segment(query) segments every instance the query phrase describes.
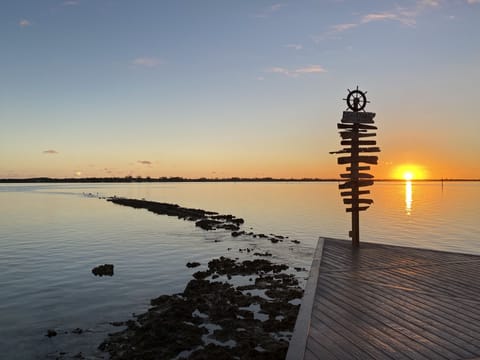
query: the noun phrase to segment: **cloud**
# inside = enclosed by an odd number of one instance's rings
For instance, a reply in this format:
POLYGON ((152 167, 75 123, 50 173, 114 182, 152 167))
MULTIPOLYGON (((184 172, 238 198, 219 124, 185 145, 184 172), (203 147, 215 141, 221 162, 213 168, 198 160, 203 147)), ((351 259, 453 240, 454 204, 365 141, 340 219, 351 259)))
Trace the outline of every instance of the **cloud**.
POLYGON ((306 67, 297 69, 296 68, 295 73, 303 74, 312 73, 323 73, 327 71, 322 67, 319 65, 311 65, 306 67))
POLYGON ((287 69, 279 67, 272 67, 267 70, 267 72, 276 73, 287 75, 291 72, 287 69))
POLYGON ((68 1, 64 1, 63 4, 65 6, 75 6, 79 4, 79 1, 73 0, 66 0, 68 1))
POLYGON ((58 154, 58 151, 51 149, 47 150, 45 150, 44 149, 43 154, 58 154))
POLYGON ((333 32, 342 32, 358 26, 358 24, 352 23, 345 23, 343 24, 332 25, 331 30, 333 32))
MULTIPOLYGON (((421 14, 434 8, 441 7, 443 0, 417 0, 411 7, 397 7, 389 11, 373 12, 362 15, 356 21, 348 23, 342 23, 331 26, 328 30, 321 34, 312 36, 312 40, 318 43, 323 40, 337 38, 340 33, 371 23, 378 22, 398 22, 409 27, 414 27, 416 24, 416 20, 421 14)), ((480 3, 480 0, 466 0, 469 4, 476 3, 480 3)))
POLYGON ((361 22, 363 23, 367 23, 375 21, 380 21, 396 19, 397 15, 393 13, 389 13, 385 12, 383 13, 374 13, 368 14, 363 16, 361 22))
POLYGON ((273 13, 277 12, 281 9, 287 6, 286 4, 282 3, 277 3, 270 6, 266 9, 258 13, 251 15, 252 17, 259 18, 266 18, 270 16, 273 13))
POLYGON ((414 26, 416 23, 415 17, 419 14, 415 11, 410 11, 403 9, 397 9, 397 10, 389 12, 376 13, 372 13, 364 15, 361 20, 361 24, 366 24, 371 22, 382 21, 397 21, 407 26, 414 26))
POLYGON ((153 68, 158 66, 162 64, 161 60, 157 58, 153 57, 140 57, 133 59, 131 62, 132 65, 142 67, 153 68))
POLYGON ((275 12, 286 6, 286 4, 282 3, 277 3, 275 4, 274 4, 270 6, 270 10, 271 12, 275 12))
POLYGON ((322 73, 327 72, 322 66, 318 65, 312 65, 304 67, 290 70, 282 67, 274 67, 267 69, 267 72, 280 74, 291 77, 297 77, 300 75, 305 74, 309 74, 322 73))
POLYGON ((419 3, 420 6, 425 6, 436 7, 440 5, 440 1, 436 0, 421 0, 419 3))
POLYGON ((29 20, 25 19, 21 19, 18 23, 19 26, 22 27, 22 28, 31 26, 31 22, 29 20))
POLYGON ((478 4, 476 3, 480 4, 480 0, 467 0, 467 3, 470 4, 478 4))
POLYGON ((152 162, 147 160, 138 160, 137 163, 144 165, 152 165, 152 162))
POLYGON ((299 50, 303 49, 303 46, 300 44, 289 44, 285 45, 286 48, 290 48, 295 50, 299 50))

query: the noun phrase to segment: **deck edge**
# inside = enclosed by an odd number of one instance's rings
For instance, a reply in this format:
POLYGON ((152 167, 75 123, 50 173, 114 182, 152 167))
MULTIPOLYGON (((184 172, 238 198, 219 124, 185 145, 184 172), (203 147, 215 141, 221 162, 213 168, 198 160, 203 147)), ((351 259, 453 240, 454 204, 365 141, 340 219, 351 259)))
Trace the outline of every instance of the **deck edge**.
POLYGON ((289 344, 286 360, 299 360, 304 358, 309 331, 310 327, 311 315, 318 282, 319 272, 325 239, 324 237, 319 237, 313 259, 301 304, 295 325, 292 338, 289 344))

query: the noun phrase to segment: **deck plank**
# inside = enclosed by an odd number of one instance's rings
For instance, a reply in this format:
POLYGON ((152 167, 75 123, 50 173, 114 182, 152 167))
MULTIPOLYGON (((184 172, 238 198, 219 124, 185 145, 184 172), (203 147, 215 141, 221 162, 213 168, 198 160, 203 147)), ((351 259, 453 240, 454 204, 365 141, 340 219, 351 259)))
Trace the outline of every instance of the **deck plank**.
POLYGON ((392 359, 401 360, 440 359, 463 360, 480 358, 480 256, 368 243, 362 243, 359 250, 353 250, 349 241, 330 239, 323 239, 321 260, 317 273, 309 276, 317 276, 309 310, 308 331, 303 331, 306 337, 305 350, 297 356, 289 350, 287 360, 304 359, 392 359))

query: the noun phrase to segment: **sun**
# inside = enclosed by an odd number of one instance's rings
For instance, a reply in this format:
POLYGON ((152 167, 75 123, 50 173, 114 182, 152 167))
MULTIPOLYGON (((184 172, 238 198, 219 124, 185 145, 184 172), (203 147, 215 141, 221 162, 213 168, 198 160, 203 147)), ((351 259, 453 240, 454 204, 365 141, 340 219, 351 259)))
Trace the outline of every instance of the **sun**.
POLYGON ((393 170, 392 174, 392 178, 396 179, 400 179, 409 181, 412 180, 425 179, 427 176, 427 172, 424 166, 413 164, 403 164, 398 166, 393 170))
POLYGON ((403 174, 403 178, 408 181, 413 179, 414 177, 413 173, 411 171, 407 171, 403 174))

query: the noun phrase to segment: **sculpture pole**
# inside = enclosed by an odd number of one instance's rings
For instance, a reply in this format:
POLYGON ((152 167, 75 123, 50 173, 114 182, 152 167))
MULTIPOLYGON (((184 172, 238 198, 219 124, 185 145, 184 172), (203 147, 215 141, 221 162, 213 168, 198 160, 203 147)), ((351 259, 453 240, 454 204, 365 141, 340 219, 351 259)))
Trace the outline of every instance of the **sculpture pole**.
POLYGON ((372 199, 361 198, 360 195, 369 194, 370 190, 360 190, 364 187, 373 185, 373 175, 360 172, 366 170, 370 170, 370 166, 366 166, 360 165, 360 163, 373 164, 377 164, 378 160, 378 156, 368 156, 360 154, 362 153, 373 153, 381 151, 378 147, 362 147, 365 146, 376 145, 376 140, 366 140, 363 138, 373 137, 377 134, 368 131, 378 129, 374 124, 375 113, 365 112, 364 109, 367 103, 366 92, 359 91, 358 87, 354 90, 349 92, 346 100, 349 110, 343 112, 342 122, 337 124, 342 140, 340 145, 349 146, 341 150, 330 152, 332 154, 348 154, 348 156, 338 158, 337 163, 341 165, 350 164, 346 169, 348 172, 340 175, 341 179, 346 179, 345 183, 339 185, 339 190, 348 189, 350 190, 341 192, 344 204, 352 206, 345 210, 352 213, 352 229, 349 234, 352 239, 352 246, 356 248, 360 246, 360 234, 359 213, 369 208, 369 205, 373 203, 372 199))

